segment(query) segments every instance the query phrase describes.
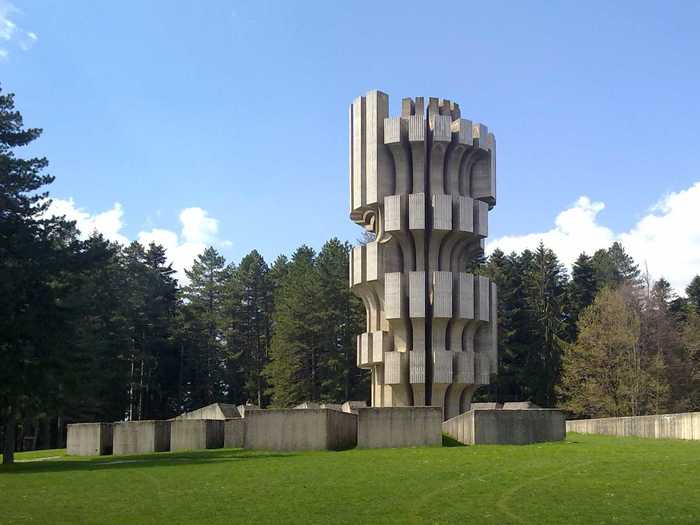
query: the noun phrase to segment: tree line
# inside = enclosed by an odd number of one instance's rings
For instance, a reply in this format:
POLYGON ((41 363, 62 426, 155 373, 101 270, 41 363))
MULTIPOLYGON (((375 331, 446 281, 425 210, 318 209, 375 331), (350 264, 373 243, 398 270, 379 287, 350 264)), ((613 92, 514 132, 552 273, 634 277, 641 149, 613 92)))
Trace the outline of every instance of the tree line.
POLYGON ((536 250, 508 254, 496 249, 478 269, 496 282, 499 290, 498 318, 499 373, 492 385, 479 392, 479 396, 501 401, 530 400, 544 407, 560 406, 576 417, 609 417, 700 410, 700 276, 695 276, 686 289, 686 297, 676 296, 667 280, 661 278, 654 282, 625 251, 621 243, 615 242, 609 248, 596 251, 592 256, 582 253, 575 262, 569 275, 553 251, 540 244, 536 250))
MULTIPOLYGON (((48 216, 46 158, 18 158, 14 152, 38 138, 42 130, 25 127, 11 94, 0 94, 0 400, 0 416, 4 461, 11 461, 15 447, 60 446, 66 422, 166 418, 212 402, 253 403, 262 406, 290 406, 306 400, 332 402, 369 398, 369 375, 356 367, 355 336, 364 330, 366 312, 348 288, 349 243, 332 238, 317 252, 304 244, 288 257, 281 255, 269 264, 255 249, 234 265, 210 246, 186 270, 187 282, 178 283, 162 246, 112 243, 96 233, 84 239, 70 220, 48 216)), ((536 250, 507 254, 498 250, 469 269, 494 279, 499 289, 499 374, 474 397, 500 402, 530 400, 542 406, 562 406, 574 416, 614 416, 700 409, 700 277, 695 277, 686 290, 687 297, 676 297, 665 279, 652 282, 618 243, 591 255, 581 254, 569 274, 552 250, 540 245, 536 250)))

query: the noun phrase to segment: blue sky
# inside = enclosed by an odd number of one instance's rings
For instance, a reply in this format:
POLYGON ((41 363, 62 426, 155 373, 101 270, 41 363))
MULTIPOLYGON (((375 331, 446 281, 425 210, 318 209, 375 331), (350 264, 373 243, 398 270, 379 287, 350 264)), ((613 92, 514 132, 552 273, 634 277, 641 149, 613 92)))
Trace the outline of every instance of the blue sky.
POLYGON ((353 98, 373 88, 389 93, 394 114, 404 96, 435 96, 459 101, 464 117, 487 124, 498 140, 498 205, 490 215, 490 248, 522 249, 544 238, 568 263, 581 248, 590 251, 618 238, 656 276, 665 275, 680 290, 700 268, 700 105, 700 34, 697 30, 700 4, 689 2, 329 2, 133 1, 109 2, 0 0, 0 67, 3 90, 15 92, 27 125, 44 127, 44 134, 30 152, 48 156, 55 179, 52 194, 69 214, 117 239, 161 239, 183 267, 204 244, 212 243, 234 262, 255 247, 269 260, 306 242, 318 249, 331 235, 354 241, 361 232, 348 219, 347 107, 353 98))

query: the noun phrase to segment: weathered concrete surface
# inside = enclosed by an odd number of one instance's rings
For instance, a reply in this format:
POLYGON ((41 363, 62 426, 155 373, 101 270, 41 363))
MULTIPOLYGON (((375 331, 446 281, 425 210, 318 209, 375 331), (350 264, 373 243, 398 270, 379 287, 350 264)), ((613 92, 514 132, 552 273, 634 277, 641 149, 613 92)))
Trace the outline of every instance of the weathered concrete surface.
POLYGON ((444 407, 445 418, 467 411, 473 392, 497 373, 497 288, 487 277, 465 272, 468 264, 483 255, 488 229, 488 212, 496 203, 496 140, 485 125, 462 118, 458 103, 443 98, 403 98, 400 115, 391 118, 388 94, 372 90, 352 102, 349 113, 350 163, 350 219, 376 236, 375 240, 353 248, 349 258, 349 282, 352 292, 362 300, 367 310, 367 330, 357 336, 357 367, 371 369, 371 406, 376 407, 424 406, 429 398, 432 405, 444 407))
POLYGON ((67 425, 67 455, 92 456, 107 455, 112 453, 112 423, 79 423, 67 425))
POLYGON ((229 419, 224 422, 224 448, 244 448, 245 444, 245 429, 247 420, 244 418, 239 418, 237 419, 229 419))
POLYGON ((241 417, 237 407, 232 404, 214 403, 196 410, 184 413, 174 418, 175 420, 190 419, 224 420, 241 417))
POLYGON ((469 411, 446 421, 442 423, 442 431, 451 437, 464 444, 508 444, 512 445, 564 440, 566 431, 565 417, 562 411, 554 409, 538 409, 520 410, 516 409, 500 410, 477 410, 469 411))
POLYGON ((633 436, 657 439, 677 439, 700 440, 700 411, 690 413, 684 413, 629 417, 606 418, 583 420, 571 420, 566 422, 566 432, 573 432, 621 436, 633 436))
POLYGON ((442 441, 441 431, 442 415, 442 408, 438 406, 425 406, 421 407, 410 407, 358 408, 358 431, 357 444, 358 448, 392 448, 426 446, 440 446, 442 441))
POLYGON ((502 409, 503 407, 502 403, 492 402, 478 402, 476 403, 471 403, 469 407, 470 410, 493 410, 502 409))
POLYGON ((311 401, 305 401, 292 408, 297 409, 316 409, 323 408, 335 410, 339 411, 343 411, 341 404, 329 403, 322 403, 311 401))
POLYGON ((140 421, 118 422, 113 425, 113 455, 132 454, 139 454, 168 451, 170 444, 171 421, 144 420, 140 421))
POLYGON ((502 405, 502 409, 507 410, 522 410, 535 409, 539 409, 540 407, 530 401, 525 401, 521 402, 507 402, 502 405))
POLYGON ((244 447, 250 449, 290 451, 313 450, 335 450, 355 447, 357 438, 357 416, 330 409, 280 409, 254 410, 246 413, 244 447))
POLYGON ((191 419, 187 420, 176 420, 172 422, 170 437, 170 451, 187 450, 210 449, 222 448, 224 445, 224 428, 225 422, 220 420, 214 420, 191 419))
POLYGON ((246 411, 259 410, 261 409, 257 405, 249 404, 243 404, 236 407, 241 417, 245 417, 246 413, 246 411))
POLYGON ((357 414, 359 408, 363 408, 367 407, 367 401, 347 401, 341 405, 341 409, 343 412, 357 414))

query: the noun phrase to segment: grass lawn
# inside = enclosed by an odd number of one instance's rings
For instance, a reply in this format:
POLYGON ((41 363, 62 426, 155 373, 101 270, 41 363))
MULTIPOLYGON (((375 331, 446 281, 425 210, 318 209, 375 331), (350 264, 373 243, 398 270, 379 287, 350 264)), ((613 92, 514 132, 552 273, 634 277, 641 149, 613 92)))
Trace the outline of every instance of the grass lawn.
POLYGON ((226 450, 82 459, 62 455, 64 451, 18 454, 17 459, 54 458, 0 467, 0 523, 110 523, 219 524, 246 523, 443 523, 496 524, 519 523, 700 523, 700 442, 593 436, 570 434, 565 442, 522 446, 486 446, 342 451, 338 452, 278 453, 226 450))

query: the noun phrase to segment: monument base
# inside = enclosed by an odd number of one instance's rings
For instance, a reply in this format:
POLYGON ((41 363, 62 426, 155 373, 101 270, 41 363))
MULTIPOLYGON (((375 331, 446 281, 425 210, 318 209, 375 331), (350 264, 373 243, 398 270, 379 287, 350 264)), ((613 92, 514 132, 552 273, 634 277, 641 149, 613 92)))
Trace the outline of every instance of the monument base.
POLYGON ((441 431, 442 415, 442 408, 429 406, 410 407, 358 408, 358 433, 357 444, 358 448, 395 448, 425 446, 440 446, 442 441, 441 431))

